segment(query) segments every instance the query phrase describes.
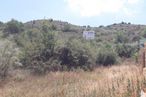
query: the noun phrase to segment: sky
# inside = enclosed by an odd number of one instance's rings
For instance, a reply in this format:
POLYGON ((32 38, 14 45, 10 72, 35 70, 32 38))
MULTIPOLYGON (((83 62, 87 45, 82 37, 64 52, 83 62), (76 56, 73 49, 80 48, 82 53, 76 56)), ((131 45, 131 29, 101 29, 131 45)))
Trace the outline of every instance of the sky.
POLYGON ((51 18, 55 20, 67 21, 68 22, 74 24, 83 26, 84 25, 96 26, 105 25, 109 25, 115 23, 119 23, 123 21, 126 22, 130 22, 134 24, 146 24, 146 0, 0 0, 0 21, 5 22, 6 22, 12 19, 12 18, 20 21, 25 22, 32 20, 43 19, 47 19, 51 18))

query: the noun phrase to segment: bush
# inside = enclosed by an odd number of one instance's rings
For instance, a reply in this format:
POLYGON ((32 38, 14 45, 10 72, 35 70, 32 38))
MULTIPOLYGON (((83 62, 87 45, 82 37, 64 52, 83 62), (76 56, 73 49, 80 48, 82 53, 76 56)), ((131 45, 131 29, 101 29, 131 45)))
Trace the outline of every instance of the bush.
POLYGON ((53 22, 53 21, 52 17, 50 20, 49 18, 49 22, 53 22))
POLYGON ((56 43, 55 32, 50 32, 47 27, 47 29, 42 28, 41 34, 39 30, 31 30, 27 32, 21 34, 21 36, 17 37, 21 40, 16 42, 18 43, 17 44, 21 45, 22 49, 23 54, 22 52, 21 57, 21 62, 22 62, 24 67, 27 68, 28 68, 34 71, 35 72, 41 73, 46 72, 47 69, 51 67, 47 66, 51 64, 51 61, 54 55, 54 51, 56 43), (50 62, 50 64, 47 63, 50 62), (25 40, 22 40, 23 39, 25 40))
MULTIPOLYGON (((90 59, 88 55, 89 54, 87 54, 84 52, 80 50, 78 51, 71 50, 71 48, 67 48, 66 47, 62 48, 62 51, 61 51, 59 60, 61 61, 61 65, 63 66, 67 66, 68 70, 71 70, 73 68, 77 68, 75 69, 80 68, 85 69, 86 67, 90 67, 91 63, 90 59)), ((92 68, 88 68, 86 69, 90 69, 92 68)))
POLYGON ((140 40, 141 36, 140 38, 140 35, 135 35, 132 39, 132 41, 136 42, 140 40))
POLYGON ((12 19, 11 21, 7 22, 6 27, 4 30, 4 31, 6 35, 9 34, 14 34, 19 33, 24 30, 23 25, 22 23, 17 21, 17 20, 12 19))
POLYGON ((13 59, 14 53, 15 53, 13 49, 14 49, 10 43, 9 42, 5 42, 5 44, 1 45, 0 46, 1 46, 0 51, 0 78, 5 78, 8 74, 8 70, 9 72, 10 66, 11 68, 13 63, 14 63, 13 59))
POLYGON ((51 30, 56 30, 57 28, 57 26, 53 24, 51 24, 49 28, 51 30))
POLYGON ((62 30, 64 32, 66 32, 70 31, 71 26, 68 24, 64 25, 64 26, 62 30))
POLYGON ((59 56, 60 56, 59 59, 60 63, 61 61, 61 65, 66 66, 67 66, 69 70, 73 68, 81 68, 85 70, 85 69, 92 70, 93 68, 93 66, 95 63, 93 56, 94 58, 94 54, 92 54, 92 52, 93 48, 91 48, 91 44, 89 43, 85 43, 87 42, 83 43, 81 40, 77 40, 73 39, 73 40, 68 41, 65 46, 65 47, 62 48, 58 51, 60 51, 59 56))
POLYGON ((120 33, 117 34, 116 39, 116 43, 124 43, 128 42, 128 37, 124 35, 124 34, 120 32, 120 33))
POLYGON ((103 49, 98 51, 100 52, 97 54, 97 58, 96 63, 101 65, 106 66, 114 64, 117 62, 117 57, 115 52, 111 49, 103 49))
POLYGON ((119 44, 117 45, 116 46, 116 51, 118 55, 118 56, 128 58, 132 57, 132 56, 136 51, 137 48, 134 46, 133 46, 126 44, 119 44))

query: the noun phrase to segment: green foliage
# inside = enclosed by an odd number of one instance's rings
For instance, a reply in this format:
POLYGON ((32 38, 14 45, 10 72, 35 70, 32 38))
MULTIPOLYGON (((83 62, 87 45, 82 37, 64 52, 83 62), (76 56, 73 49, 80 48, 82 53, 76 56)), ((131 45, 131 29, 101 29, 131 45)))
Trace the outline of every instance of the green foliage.
POLYGON ((117 34, 116 39, 116 43, 124 43, 128 42, 128 37, 122 33, 121 32, 117 34))
POLYGON ((42 27, 42 31, 45 33, 47 33, 49 29, 48 25, 44 24, 42 27))
POLYGON ((142 38, 141 37, 140 35, 135 35, 132 40, 133 42, 138 41, 142 38))
POLYGON ((53 21, 52 17, 50 20, 49 18, 49 22, 53 22, 53 21))
MULTIPOLYGON (((42 72, 60 70, 70 70, 73 68, 82 68, 86 70, 89 69, 91 70, 94 66, 96 64, 104 65, 105 66, 114 64, 117 62, 117 58, 124 58, 122 57, 130 58, 134 55, 136 51, 136 47, 130 45, 128 44, 138 41, 141 36, 145 37, 146 35, 145 36, 146 30, 142 33, 138 33, 132 32, 126 33, 126 31, 129 31, 124 25, 118 24, 111 25, 107 27, 93 27, 87 26, 82 27, 73 25, 68 23, 65 23, 60 21, 56 21, 52 19, 49 20, 36 20, 31 22, 25 23, 25 28, 22 23, 15 20, 12 20, 0 27, 1 32, 3 31, 5 36, 6 35, 13 34, 9 36, 11 37, 6 37, 6 38, 14 40, 18 47, 22 53, 20 55, 20 59, 24 67, 29 68, 30 68, 35 72, 41 73, 42 72), (84 40, 82 37, 82 33, 84 29, 89 30, 94 30, 96 33, 96 38, 93 40, 84 40), (73 32, 71 33, 62 33, 64 32, 73 32), (118 27, 122 25, 122 28, 118 27), (117 33, 118 30, 121 33, 117 33), (2 30, 4 29, 5 31, 2 30)), ((128 26, 130 25, 125 25, 128 26)))
MULTIPOLYGON (((22 35, 18 37, 17 41, 17 45, 18 43, 22 48, 21 47, 22 54, 20 55, 21 61, 23 64, 23 65, 27 67, 31 64, 34 57, 39 55, 39 53, 42 47, 41 42, 42 41, 37 38, 39 37, 31 37, 29 36, 31 32, 32 33, 31 31, 30 32, 26 32, 22 34, 22 35), (20 38, 24 37, 23 38, 23 39, 20 38)), ((33 33, 38 34, 37 32, 34 32, 33 33)))
POLYGON ((128 44, 118 44, 116 47, 116 51, 119 56, 122 57, 128 58, 132 57, 132 56, 136 51, 136 47, 134 46, 132 46, 128 44))
POLYGON ((69 24, 65 24, 62 30, 63 32, 67 32, 70 31, 70 27, 71 28, 69 24))
POLYGON ((138 62, 138 56, 139 58, 138 52, 135 52, 132 57, 135 61, 137 64, 138 62))
POLYGON ((13 46, 8 42, 4 42, 6 43, 2 45, 1 43, 0 47, 1 45, 0 52, 0 78, 5 78, 8 74, 8 70, 9 72, 10 67, 12 67, 13 61, 14 63, 13 58, 14 54, 15 54, 13 46))
POLYGON ((49 28, 51 29, 49 30, 56 30, 58 28, 53 24, 51 24, 49 28))
POLYGON ((91 47, 91 43, 87 43, 80 40, 76 40, 74 39, 69 41, 68 41, 65 46, 66 47, 61 48, 60 51, 60 56, 59 58, 61 62, 61 65, 66 65, 69 69, 74 68, 81 68, 86 69, 84 70, 91 69, 89 70, 93 69, 94 60, 93 56, 94 58, 94 56, 93 52, 95 51, 90 51, 94 49, 92 48, 91 47))
POLYGON ((97 55, 97 58, 96 63, 102 65, 106 66, 115 64, 117 61, 117 56, 115 52, 111 49, 107 48, 103 48, 101 49, 100 49, 97 55))
POLYGON ((23 25, 22 23, 17 21, 17 20, 12 19, 11 21, 7 22, 5 30, 5 34, 14 34, 22 32, 24 30, 23 25))
POLYGON ((54 54, 54 49, 56 44, 55 33, 56 32, 50 32, 49 30, 43 29, 46 27, 44 25, 44 28, 42 26, 42 31, 40 32, 39 30, 35 29, 30 30, 25 32, 20 35, 22 36, 18 36, 17 39, 19 39, 16 43, 20 45, 21 48, 22 46, 21 62, 23 63, 24 67, 29 68, 38 73, 44 73, 51 63, 50 61, 54 54), (48 65, 48 61, 50 62, 48 65))

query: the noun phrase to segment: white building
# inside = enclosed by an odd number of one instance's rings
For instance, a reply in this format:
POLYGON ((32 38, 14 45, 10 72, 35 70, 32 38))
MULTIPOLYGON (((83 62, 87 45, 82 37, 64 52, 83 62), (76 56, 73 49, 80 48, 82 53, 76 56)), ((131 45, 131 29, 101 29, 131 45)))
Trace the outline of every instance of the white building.
POLYGON ((83 34, 83 38, 87 39, 88 40, 96 38, 95 37, 95 32, 93 31, 84 31, 83 34))

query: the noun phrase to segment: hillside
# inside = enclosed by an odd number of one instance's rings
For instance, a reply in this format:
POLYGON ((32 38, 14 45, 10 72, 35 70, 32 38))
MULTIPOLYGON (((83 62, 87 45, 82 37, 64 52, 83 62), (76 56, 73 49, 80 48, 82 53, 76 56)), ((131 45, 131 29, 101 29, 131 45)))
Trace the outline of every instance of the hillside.
POLYGON ((12 20, 6 23, 0 22, 0 93, 0 97, 66 97, 108 97, 106 96, 115 97, 140 97, 140 93, 141 89, 146 87, 145 81, 145 77, 140 73, 142 72, 138 63, 137 64, 138 58, 139 46, 138 41, 141 39, 146 38, 146 25, 139 25, 127 23, 119 23, 106 26, 93 27, 87 26, 81 26, 75 25, 65 22, 50 19, 48 20, 35 20, 24 23, 20 22, 16 20, 12 20), (90 30, 95 31, 95 39, 87 40, 83 38, 83 31, 90 30))
MULTIPOLYGON (((93 70, 97 66, 103 65, 106 66, 116 64, 122 62, 123 58, 130 59, 137 61, 138 55, 138 40, 146 37, 146 25, 139 25, 128 23, 123 22, 106 26, 93 27, 87 26, 80 26, 71 24, 67 22, 64 22, 51 19, 45 20, 47 19, 41 20, 35 20, 24 23, 20 22, 16 20, 12 20, 6 23, 0 22, 0 35, 1 39, 0 40, 2 44, 4 40, 7 41, 1 50, 2 52, 5 51, 4 55, 10 57, 9 62, 16 68, 20 67, 29 69, 34 72, 41 73, 45 73, 49 71, 72 70, 77 68, 81 68, 85 70, 93 70), (95 40, 88 40, 84 39, 82 33, 86 30, 91 30, 95 31, 95 40), (14 55, 13 52, 20 52, 14 55), (6 55, 9 50, 10 55, 6 55)), ((5 62, 1 64, 8 65, 9 63, 5 62)), ((2 53, 1 57, 4 56, 2 53)))
POLYGON ((82 33, 85 29, 90 30, 94 30, 96 33, 96 40, 99 41, 101 40, 106 41, 112 41, 112 39, 114 39, 117 33, 121 32, 122 33, 126 36, 128 36, 129 40, 129 42, 133 42, 137 41, 137 37, 141 36, 141 34, 145 31, 146 27, 146 25, 139 25, 128 23, 120 22, 122 23, 115 23, 111 25, 106 26, 92 27, 88 26, 90 25, 84 26, 80 26, 71 24, 67 22, 57 21, 51 19, 49 20, 36 20, 28 22, 24 24, 26 28, 27 29, 31 29, 31 27, 37 28, 40 29, 42 27, 43 23, 47 24, 47 25, 55 27, 55 30, 60 31, 61 35, 64 35, 61 38, 65 36, 66 37, 74 37, 78 38, 82 37, 82 33), (62 32, 64 33, 61 33, 62 32))
MULTIPOLYGON (((115 23, 111 25, 106 26, 102 26, 102 25, 98 27, 90 27, 89 25, 85 26, 80 26, 71 24, 67 22, 59 21, 51 19, 45 20, 47 19, 37 20, 29 21, 25 23, 23 23, 26 31, 27 30, 34 28, 39 29, 41 29, 42 25, 44 25, 44 24, 50 27, 50 28, 52 27, 55 31, 59 31, 62 34, 61 32, 63 32, 63 35, 69 36, 67 37, 72 36, 77 36, 75 35, 82 37, 82 33, 85 29, 90 30, 94 30, 96 33, 96 38, 98 38, 98 36, 102 37, 103 39, 107 39, 114 38, 114 35, 118 33, 119 32, 121 32, 125 34, 125 36, 128 36, 131 40, 132 41, 135 39, 132 39, 138 36, 145 31, 146 25, 139 25, 128 23, 123 22, 119 23, 115 23)), ((3 32, 3 28, 5 27, 5 23, 4 25, 1 21, 0 26, 0 31, 3 32)))

